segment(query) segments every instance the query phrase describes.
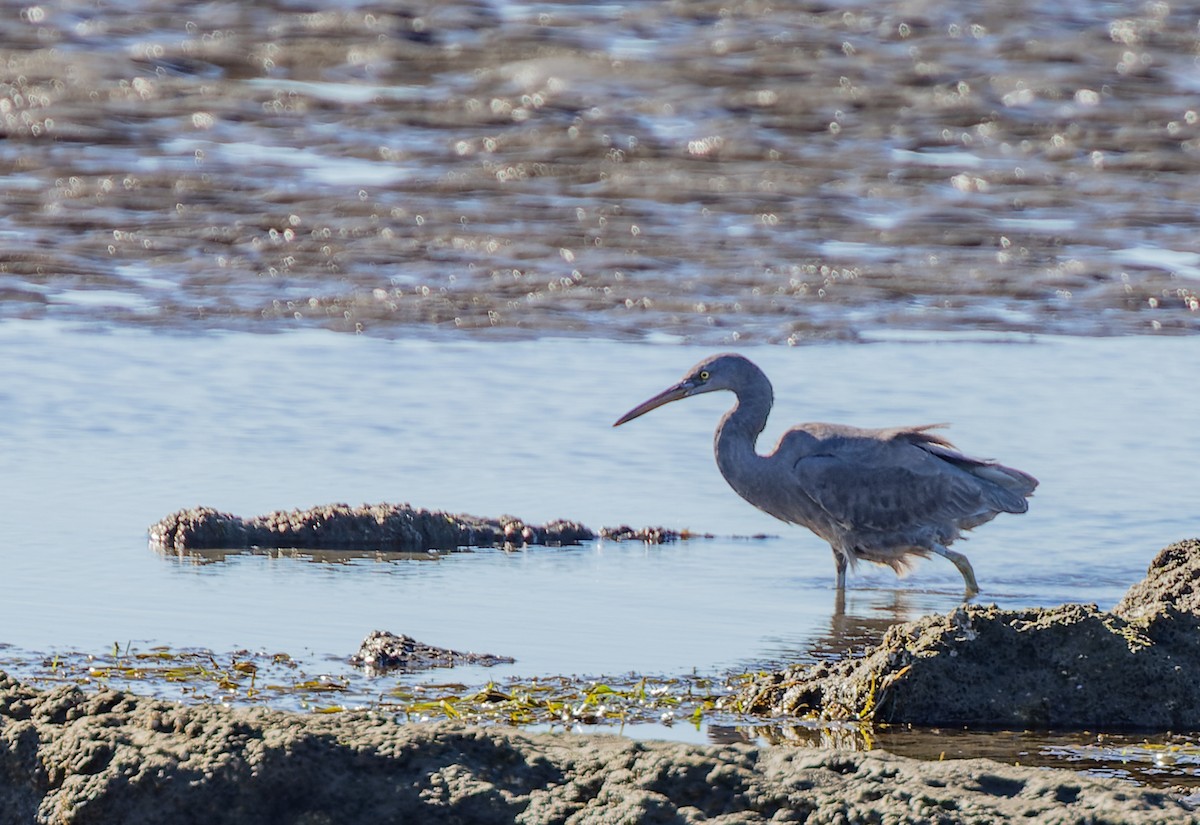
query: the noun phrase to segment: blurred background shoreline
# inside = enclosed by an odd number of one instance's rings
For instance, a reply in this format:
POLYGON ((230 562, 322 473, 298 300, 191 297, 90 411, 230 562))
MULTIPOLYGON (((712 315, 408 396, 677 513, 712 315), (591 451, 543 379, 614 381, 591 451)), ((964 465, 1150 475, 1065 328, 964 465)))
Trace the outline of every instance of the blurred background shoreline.
POLYGON ((7 79, 0 86, 0 318, 58 318, 176 330, 217 328, 260 331, 321 327, 387 336, 473 331, 510 336, 564 335, 625 340, 677 339, 715 344, 857 339, 878 329, 926 331, 978 330, 1079 335, 1200 332, 1197 175, 1200 159, 1194 5, 1151 2, 1127 8, 1085 1, 1044 7, 922 3, 654 4, 374 3, 67 4, 3 6, 7 79))

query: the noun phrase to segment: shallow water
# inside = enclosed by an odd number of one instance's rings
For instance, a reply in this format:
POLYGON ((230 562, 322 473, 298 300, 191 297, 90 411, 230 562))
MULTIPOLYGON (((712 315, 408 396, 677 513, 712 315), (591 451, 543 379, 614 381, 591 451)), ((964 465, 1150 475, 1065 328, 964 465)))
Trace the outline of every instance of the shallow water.
MULTIPOLYGON (((390 341, 328 333, 170 335, 15 320, 0 326, 7 359, 0 371, 3 452, 0 466, 9 487, 0 526, 7 543, 1 625, 12 644, 38 649, 61 645, 95 649, 131 639, 185 646, 274 648, 346 655, 371 628, 391 629, 440 645, 513 655, 522 674, 716 670, 838 652, 876 635, 885 624, 957 605, 962 584, 953 566, 931 559, 906 581, 866 566, 853 575, 844 618, 833 618, 832 559, 820 540, 757 512, 730 492, 712 464, 711 431, 726 402, 715 395, 674 405, 618 429, 610 426, 621 411, 673 381, 708 349, 551 340, 505 343, 390 341), (596 526, 663 524, 717 536, 664 546, 601 543, 575 548, 450 554, 435 561, 320 560, 245 555, 218 562, 157 557, 145 547, 145 527, 176 508, 203 504, 243 515, 332 502, 407 501, 420 506, 541 521, 564 516, 596 526)), ((1200 447, 1192 421, 1190 339, 1040 339, 997 343, 958 339, 751 350, 778 386, 777 412, 765 439, 797 420, 834 420, 869 425, 949 420, 960 447, 1033 471, 1043 482, 1026 516, 997 518, 965 543, 987 598, 1006 606, 1081 601, 1112 605, 1164 544, 1200 532, 1192 482, 1200 447)))

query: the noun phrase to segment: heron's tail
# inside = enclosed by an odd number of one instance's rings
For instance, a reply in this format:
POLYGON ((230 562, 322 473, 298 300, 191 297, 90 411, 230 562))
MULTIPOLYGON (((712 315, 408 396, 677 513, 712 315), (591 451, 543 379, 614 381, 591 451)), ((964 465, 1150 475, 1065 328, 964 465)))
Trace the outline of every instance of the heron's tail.
POLYGON ((1035 477, 1022 471, 993 462, 985 462, 966 469, 977 477, 992 484, 1011 497, 1010 503, 1020 509, 1004 508, 1007 512, 1024 512, 1029 507, 1026 498, 1032 495, 1039 482, 1035 477))
POLYGON ((1039 482, 1032 475, 987 459, 979 459, 965 455, 947 441, 921 428, 913 440, 926 450, 986 483, 983 491, 989 505, 998 512, 1023 513, 1029 508, 1026 499, 1034 492, 1039 482))

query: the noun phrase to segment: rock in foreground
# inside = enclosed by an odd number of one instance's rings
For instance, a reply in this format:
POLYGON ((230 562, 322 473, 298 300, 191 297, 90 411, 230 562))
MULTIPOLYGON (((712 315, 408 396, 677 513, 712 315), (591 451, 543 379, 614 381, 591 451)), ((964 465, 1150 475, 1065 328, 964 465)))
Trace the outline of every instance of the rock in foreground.
POLYGON ((743 709, 759 715, 861 720, 919 725, 1111 730, 1200 730, 1200 616, 1196 582, 1200 581, 1200 540, 1189 540, 1168 547, 1153 560, 1146 579, 1133 587, 1113 612, 1100 611, 1092 604, 1007 612, 994 606, 963 606, 944 616, 932 616, 890 628, 879 645, 860 656, 830 664, 798 666, 757 679, 738 696, 743 709))
POLYGON ((862 821, 988 823, 1018 819, 1048 823, 1136 823, 1189 821, 1190 811, 1167 794, 1093 780, 1070 772, 1008 766, 986 760, 923 762, 885 754, 637 742, 614 736, 541 735, 449 725, 402 725, 376 714, 301 715, 272 710, 181 705, 105 690, 89 694, 69 686, 40 692, 0 675, 0 823, 54 822, 58 825, 283 822, 292 823, 367 822, 574 823, 694 822, 733 823, 862 821))

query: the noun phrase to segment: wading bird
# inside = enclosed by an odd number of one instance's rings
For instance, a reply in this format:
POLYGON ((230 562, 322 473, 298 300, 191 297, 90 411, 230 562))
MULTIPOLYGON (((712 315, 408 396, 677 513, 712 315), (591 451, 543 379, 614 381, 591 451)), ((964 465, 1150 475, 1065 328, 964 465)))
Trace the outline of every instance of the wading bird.
POLYGON ((772 453, 761 456, 754 447, 773 406, 773 387, 764 373, 751 361, 737 354, 720 354, 699 363, 680 382, 640 404, 615 422, 616 427, 672 401, 725 389, 735 394, 737 403, 722 417, 713 441, 717 465, 730 486, 745 500, 781 521, 805 526, 832 546, 839 592, 845 588, 846 567, 863 560, 891 567, 903 574, 915 558, 937 554, 950 560, 963 575, 968 598, 980 592, 968 558, 947 548, 962 532, 987 522, 1001 512, 1024 513, 1038 481, 1029 474, 986 460, 968 457, 930 430, 941 425, 871 429, 824 423, 801 424, 785 433, 772 453))

